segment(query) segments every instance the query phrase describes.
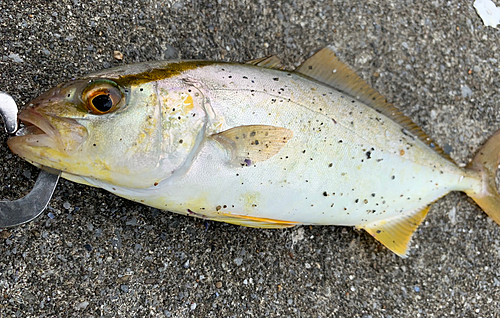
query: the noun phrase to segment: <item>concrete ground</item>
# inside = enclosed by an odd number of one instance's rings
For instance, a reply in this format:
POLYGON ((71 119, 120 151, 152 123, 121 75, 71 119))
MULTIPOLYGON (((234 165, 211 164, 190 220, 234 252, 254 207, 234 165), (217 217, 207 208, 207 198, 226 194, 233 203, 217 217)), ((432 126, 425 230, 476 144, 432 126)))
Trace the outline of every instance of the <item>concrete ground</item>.
MULTIPOLYGON (((438 201, 414 236, 408 259, 400 259, 365 233, 350 228, 326 226, 273 230, 252 229, 180 216, 132 203, 97 189, 61 181, 46 213, 32 223, 0 232, 0 317, 277 317, 500 317, 500 229, 465 194, 453 193, 438 201)), ((0 0, 0 90, 10 93, 21 106, 53 85, 92 71, 126 63, 173 58, 245 61, 274 53, 291 69, 326 44, 332 44, 341 58, 424 129, 461 164, 468 163, 481 144, 500 127, 500 30, 484 26, 472 6, 472 1, 329 1, 283 0, 227 1, 37 0, 24 1, 0 0), (123 62, 113 58, 113 50, 123 53, 123 62)), ((15 199, 28 192, 36 178, 37 170, 10 153, 5 142, 8 136, 0 134, 0 199, 15 199)))

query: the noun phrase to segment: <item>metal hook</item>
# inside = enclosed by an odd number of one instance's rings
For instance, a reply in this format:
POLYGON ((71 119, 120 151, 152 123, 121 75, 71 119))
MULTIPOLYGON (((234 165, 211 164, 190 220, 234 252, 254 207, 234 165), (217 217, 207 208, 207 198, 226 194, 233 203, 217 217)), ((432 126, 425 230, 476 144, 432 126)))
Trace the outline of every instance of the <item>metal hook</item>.
MULTIPOLYGON (((60 171, 48 171, 42 170, 38 176, 33 189, 23 198, 13 201, 0 201, 0 228, 16 226, 29 222, 39 216, 46 208, 52 196, 59 179, 60 171)), ((0 92, 0 114, 5 124, 5 130, 10 134, 14 134, 18 129, 18 122, 17 115, 18 109, 16 104, 12 97, 6 93, 0 92)))

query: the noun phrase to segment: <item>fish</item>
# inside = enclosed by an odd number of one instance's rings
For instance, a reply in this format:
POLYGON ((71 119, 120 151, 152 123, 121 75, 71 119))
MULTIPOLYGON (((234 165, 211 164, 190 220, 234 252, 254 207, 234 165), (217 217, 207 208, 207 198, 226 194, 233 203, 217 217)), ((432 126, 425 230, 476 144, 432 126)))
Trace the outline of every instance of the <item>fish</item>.
POLYGON ((79 183, 104 189, 121 197, 159 209, 199 218, 258 228, 287 228, 305 224, 351 226, 364 230, 398 256, 407 257, 412 235, 425 218, 432 203, 452 191, 465 191, 495 222, 500 224, 500 197, 494 183, 500 156, 500 132, 494 133, 467 167, 460 167, 421 129, 338 58, 329 45, 314 54, 293 71, 284 69, 277 57, 271 56, 240 63, 194 60, 155 61, 106 69, 56 86, 33 100, 18 114, 25 127, 7 141, 11 151, 38 167, 59 170, 63 178, 79 183))

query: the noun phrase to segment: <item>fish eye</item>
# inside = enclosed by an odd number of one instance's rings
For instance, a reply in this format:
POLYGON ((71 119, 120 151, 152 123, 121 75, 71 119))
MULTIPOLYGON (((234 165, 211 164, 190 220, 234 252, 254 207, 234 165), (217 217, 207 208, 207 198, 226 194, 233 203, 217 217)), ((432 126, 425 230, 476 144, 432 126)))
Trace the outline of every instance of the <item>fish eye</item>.
POLYGON ((111 81, 107 80, 99 80, 90 83, 83 91, 82 96, 82 100, 87 111, 94 114, 99 115, 106 114, 116 110, 118 106, 123 98, 123 95, 117 84, 111 81))

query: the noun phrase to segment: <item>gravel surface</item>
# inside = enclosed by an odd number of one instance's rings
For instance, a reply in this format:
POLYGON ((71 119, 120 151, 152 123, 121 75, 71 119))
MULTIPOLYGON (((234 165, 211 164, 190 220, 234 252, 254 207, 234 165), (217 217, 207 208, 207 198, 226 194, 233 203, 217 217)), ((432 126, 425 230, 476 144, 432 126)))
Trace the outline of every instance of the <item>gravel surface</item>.
MULTIPOLYGON (((500 317, 500 229, 465 194, 453 193, 438 201, 414 237, 408 259, 400 259, 365 233, 344 227, 322 226, 275 230, 252 229, 179 216, 130 202, 99 190, 61 180, 48 209, 33 223, 0 232, 0 317, 277 317, 500 317)), ((498 111, 500 107, 500 30, 484 26, 469 1, 344 1, 202 1, 60 0, 0 1, 0 89, 12 95, 20 106, 58 83, 101 69, 128 63, 173 58, 243 61, 276 53, 290 69, 320 48, 331 43, 341 58, 424 129, 462 165, 469 161, 480 146, 500 125, 498 111)), ((0 198, 15 199, 30 191, 38 171, 9 152, 5 143, 7 136, 0 134, 0 198)))

